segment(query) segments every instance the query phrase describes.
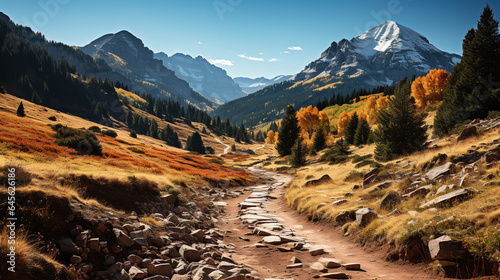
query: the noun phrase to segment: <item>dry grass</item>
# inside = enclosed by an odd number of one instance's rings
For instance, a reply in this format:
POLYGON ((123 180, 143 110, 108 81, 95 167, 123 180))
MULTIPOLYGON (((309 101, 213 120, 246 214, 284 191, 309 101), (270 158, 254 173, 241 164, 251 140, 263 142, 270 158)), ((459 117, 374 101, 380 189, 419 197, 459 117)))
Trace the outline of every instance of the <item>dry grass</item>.
POLYGON ((7 263, 8 259, 7 254, 10 253, 10 247, 13 245, 8 243, 9 232, 7 228, 3 228, 0 234, 0 269, 4 275, 8 274, 11 279, 27 280, 36 279, 53 279, 60 276, 65 269, 64 265, 61 264, 54 260, 54 254, 49 253, 47 254, 40 253, 35 244, 34 244, 28 240, 28 234, 24 231, 18 230, 16 233, 16 241, 15 246, 16 258, 15 262, 16 264, 14 273, 8 272, 7 268, 9 267, 7 263))
MULTIPOLYGON (((316 218, 331 221, 342 211, 355 210, 361 207, 370 207, 375 209, 379 215, 379 219, 364 228, 360 228, 355 221, 344 225, 343 230, 348 234, 357 233, 360 239, 365 242, 375 240, 383 242, 404 242, 411 232, 417 229, 425 234, 424 241, 428 241, 434 234, 447 234, 468 242, 470 251, 477 251, 478 244, 486 243, 490 245, 500 243, 499 236, 488 233, 488 229, 497 226, 500 221, 500 184, 484 186, 485 181, 479 179, 488 174, 493 174, 497 181, 500 176, 498 164, 488 169, 485 163, 477 162, 478 168, 475 172, 476 180, 466 182, 465 186, 481 191, 471 199, 454 205, 448 208, 426 209, 419 209, 420 205, 431 198, 414 198, 403 201, 397 208, 402 213, 398 215, 386 216, 390 211, 380 209, 380 203, 385 194, 391 190, 399 191, 408 187, 411 181, 401 181, 386 189, 376 191, 375 186, 364 189, 352 190, 353 185, 361 183, 362 178, 358 177, 351 181, 345 181, 352 171, 366 173, 373 168, 367 166, 356 169, 354 164, 349 159, 346 163, 331 165, 324 163, 319 163, 310 165, 297 170, 297 176, 285 195, 289 205, 301 212, 305 212, 316 218), (305 183, 310 180, 319 178, 327 173, 333 179, 332 183, 316 186, 304 187, 305 183), (339 205, 332 205, 333 201, 347 199, 346 203, 339 205), (351 196, 343 196, 351 192, 351 196), (481 236, 481 241, 476 237, 481 236)), ((438 153, 444 153, 451 157, 466 153, 471 147, 480 143, 488 143, 499 138, 499 128, 486 132, 480 136, 457 142, 455 136, 442 139, 433 143, 434 148, 412 154, 408 156, 396 159, 386 164, 384 173, 400 171, 418 171, 438 153)), ((361 156, 373 153, 374 145, 369 145, 359 149, 354 147, 353 154, 361 156)), ((456 180, 447 179, 434 182, 431 190, 435 192, 440 186, 453 183, 457 184, 456 180)))

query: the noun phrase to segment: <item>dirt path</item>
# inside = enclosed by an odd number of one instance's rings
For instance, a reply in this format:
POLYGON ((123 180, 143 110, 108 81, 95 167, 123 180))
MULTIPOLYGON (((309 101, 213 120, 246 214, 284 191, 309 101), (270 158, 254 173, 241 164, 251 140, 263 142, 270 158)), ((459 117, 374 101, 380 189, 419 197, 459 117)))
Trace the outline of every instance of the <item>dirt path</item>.
MULTIPOLYGON (((319 256, 313 256, 307 251, 279 252, 276 245, 269 245, 263 248, 258 248, 254 245, 262 240, 262 236, 248 235, 251 231, 241 221, 238 214, 239 208, 238 204, 244 200, 250 195, 251 191, 245 191, 244 195, 226 200, 226 215, 221 220, 219 228, 227 233, 224 239, 225 244, 233 243, 236 248, 233 253, 233 259, 239 263, 243 263, 252 267, 258 272, 262 278, 291 279, 301 280, 310 279, 319 274, 308 266, 317 261, 322 257, 334 258, 346 263, 360 263, 362 271, 347 271, 343 268, 330 269, 329 272, 345 272, 353 279, 373 279, 419 280, 442 279, 429 271, 428 266, 423 264, 416 265, 400 261, 393 263, 382 260, 386 252, 380 252, 380 248, 369 250, 362 249, 359 244, 355 243, 344 237, 339 229, 327 224, 308 222, 306 217, 287 206, 284 196, 285 189, 283 185, 278 187, 271 193, 278 199, 272 199, 267 202, 264 207, 269 213, 278 217, 284 228, 291 229, 297 237, 306 239, 307 246, 319 247, 324 248, 327 254, 319 256), (286 265, 291 264, 290 259, 297 256, 303 263, 303 268, 286 269, 286 265)), ((286 176, 249 168, 253 173, 267 181, 266 186, 278 182, 288 182, 292 179, 286 176)))
POLYGON ((230 153, 228 152, 231 150, 231 146, 222 142, 220 139, 216 138, 215 139, 216 141, 225 146, 224 151, 223 153, 216 155, 218 156, 222 156, 224 154, 230 153))

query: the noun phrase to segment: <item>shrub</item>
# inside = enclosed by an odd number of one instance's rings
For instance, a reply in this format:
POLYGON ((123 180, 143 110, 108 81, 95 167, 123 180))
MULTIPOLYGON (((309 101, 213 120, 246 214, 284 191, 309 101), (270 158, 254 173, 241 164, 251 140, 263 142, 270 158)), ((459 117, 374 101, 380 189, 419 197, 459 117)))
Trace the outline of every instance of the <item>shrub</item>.
POLYGON ((133 138, 137 138, 137 135, 135 131, 133 130, 130 131, 130 136, 133 138))
POLYGON ((100 133, 101 131, 102 130, 98 127, 96 126, 92 126, 88 128, 88 130, 93 132, 96 133, 100 133))
POLYGON ((117 137, 117 132, 113 130, 111 130, 107 129, 109 130, 105 130, 101 133, 104 135, 115 138, 117 137))
POLYGON ((56 132, 55 139, 56 137, 56 144, 72 148, 76 150, 81 154, 88 155, 93 155, 102 156, 102 147, 95 134, 91 131, 81 130, 64 126, 59 124, 51 126, 56 132))
POLYGON ((329 161, 333 163, 339 163, 347 160, 349 157, 350 152, 346 142, 342 139, 341 139, 336 142, 335 142, 334 146, 326 151, 321 157, 321 159, 325 161, 329 161))
POLYGON ((7 93, 6 88, 5 90, 4 86, 0 86, 0 93, 5 94, 7 93))
POLYGON ((364 174, 363 172, 356 171, 352 171, 346 176, 345 181, 356 181, 363 178, 364 174))
POLYGON ((50 116, 48 119, 52 121, 56 121, 56 117, 54 116, 50 116))

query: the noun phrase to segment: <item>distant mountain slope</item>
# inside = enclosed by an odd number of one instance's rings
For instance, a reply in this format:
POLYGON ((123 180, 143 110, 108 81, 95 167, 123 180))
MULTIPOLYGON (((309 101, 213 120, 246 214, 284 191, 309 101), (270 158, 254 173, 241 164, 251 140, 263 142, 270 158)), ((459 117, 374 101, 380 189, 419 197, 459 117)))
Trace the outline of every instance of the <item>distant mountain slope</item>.
POLYGON ((102 59, 111 66, 114 71, 131 78, 133 82, 131 86, 132 91, 146 92, 151 93, 155 96, 165 98, 171 97, 181 102, 182 105, 192 104, 201 109, 206 109, 210 110, 216 106, 214 102, 206 98, 191 88, 187 82, 177 77, 174 72, 166 68, 160 60, 155 59, 151 50, 145 46, 143 42, 128 31, 122 31, 115 34, 107 34, 79 49, 96 59, 102 59))
POLYGON ((99 122, 106 123, 110 116, 117 118, 125 113, 112 84, 108 82, 90 82, 84 81, 75 68, 70 65, 66 59, 55 59, 48 50, 53 48, 64 49, 72 62, 78 62, 79 68, 86 69, 90 71, 104 72, 112 70, 104 63, 96 63, 88 56, 65 45, 46 41, 42 34, 33 32, 30 28, 15 24, 4 14, 0 13, 0 61, 4 67, 0 67, 0 85, 4 87, 8 93, 44 106, 99 122), (107 109, 113 107, 112 111, 107 109))
POLYGON ((313 105, 336 92, 346 94, 356 89, 369 88, 391 84, 405 77, 420 76, 435 68, 446 69, 450 74, 455 64, 461 60, 460 56, 442 51, 433 46, 425 37, 410 29, 392 21, 387 21, 349 40, 343 39, 339 42, 334 42, 321 54, 320 58, 310 63, 298 74, 284 82, 270 86, 244 97, 220 106, 215 113, 224 118, 229 118, 237 122, 244 122, 247 126, 251 126, 281 117, 284 107, 288 104, 293 104, 298 107, 313 105))
POLYGON ((241 77, 237 77, 233 79, 235 82, 239 84, 240 88, 248 94, 253 93, 267 86, 277 83, 279 83, 291 78, 294 75, 280 75, 270 79, 263 77, 253 78, 241 77))
POLYGON ((193 89, 199 92, 204 96, 218 103, 225 103, 246 95, 234 80, 231 77, 227 75, 226 71, 208 62, 207 60, 200 56, 194 58, 188 55, 177 53, 170 57, 166 54, 162 52, 154 54, 154 57, 162 61, 164 66, 175 72, 176 76, 188 82, 193 89))

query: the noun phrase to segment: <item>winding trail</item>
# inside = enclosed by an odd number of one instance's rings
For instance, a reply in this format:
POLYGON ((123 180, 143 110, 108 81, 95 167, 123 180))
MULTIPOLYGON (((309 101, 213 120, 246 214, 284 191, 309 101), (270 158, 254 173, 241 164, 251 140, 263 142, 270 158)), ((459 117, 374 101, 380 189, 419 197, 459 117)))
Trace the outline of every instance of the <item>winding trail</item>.
POLYGON ((224 152, 217 155, 218 156, 220 157, 221 156, 224 154, 230 153, 228 152, 231 150, 231 146, 222 142, 219 138, 214 138, 216 141, 225 146, 224 151, 224 152))
POLYGON ((249 171, 266 182, 264 186, 273 186, 277 187, 270 193, 277 199, 270 199, 262 207, 270 214, 275 216, 285 228, 293 231, 296 237, 306 239, 306 247, 323 248, 328 254, 312 257, 309 251, 297 250, 290 252, 282 252, 277 249, 277 244, 262 248, 255 247, 256 243, 262 240, 262 236, 251 235, 251 231, 241 220, 239 216, 240 209, 238 204, 244 200, 252 193, 251 188, 241 189, 243 195, 225 200, 227 204, 225 208, 226 213, 219 223, 219 228, 226 233, 224 240, 225 244, 232 243, 237 247, 233 252, 233 259, 239 263, 243 263, 250 266, 259 273, 262 279, 293 279, 298 280, 311 279, 320 273, 310 268, 311 264, 318 261, 320 257, 334 258, 346 263, 360 263, 362 270, 354 271, 348 271, 343 268, 329 269, 329 272, 346 272, 352 279, 389 280, 420 280, 443 279, 429 271, 428 265, 422 264, 413 264, 406 262, 388 262, 383 259, 386 252, 380 247, 369 249, 361 248, 361 245, 344 236, 339 228, 334 228, 331 224, 309 222, 305 216, 300 214, 288 206, 284 197, 286 185, 294 179, 289 176, 250 167, 249 171), (286 265, 291 264, 290 259, 297 256, 303 263, 302 268, 287 269, 286 265))

